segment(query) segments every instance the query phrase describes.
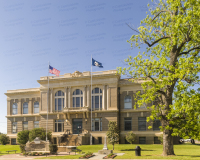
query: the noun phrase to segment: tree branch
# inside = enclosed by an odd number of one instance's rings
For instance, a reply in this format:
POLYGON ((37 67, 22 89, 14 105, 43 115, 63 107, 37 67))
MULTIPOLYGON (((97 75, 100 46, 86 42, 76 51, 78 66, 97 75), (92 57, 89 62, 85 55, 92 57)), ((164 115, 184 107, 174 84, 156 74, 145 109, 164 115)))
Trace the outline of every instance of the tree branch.
POLYGON ((185 52, 179 53, 178 57, 179 56, 182 55, 186 54, 185 55, 190 53, 192 51, 196 49, 200 49, 200 46, 196 46, 198 47, 195 47, 185 52))
POLYGON ((164 39, 170 38, 170 36, 164 36, 166 37, 162 37, 156 40, 152 43, 151 44, 149 43, 145 40, 144 41, 149 47, 153 46, 155 44, 164 39))
POLYGON ((160 12, 156 14, 156 15, 152 20, 151 22, 157 18, 162 12, 169 12, 172 17, 172 12, 168 10, 161 10, 160 12))

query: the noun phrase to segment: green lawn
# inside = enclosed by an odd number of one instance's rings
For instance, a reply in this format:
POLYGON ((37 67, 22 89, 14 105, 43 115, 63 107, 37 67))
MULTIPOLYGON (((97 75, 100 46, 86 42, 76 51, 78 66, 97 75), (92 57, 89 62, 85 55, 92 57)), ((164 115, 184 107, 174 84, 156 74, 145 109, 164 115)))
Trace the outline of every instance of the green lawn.
MULTIPOLYGON (((162 145, 139 145, 141 148, 142 149, 141 154, 143 156, 137 157, 135 156, 135 152, 134 150, 137 145, 123 144, 116 144, 115 147, 114 153, 126 153, 122 156, 118 156, 114 158, 117 159, 176 159, 185 160, 196 159, 200 159, 200 145, 183 144, 181 145, 174 145, 174 149, 176 156, 163 157, 161 154, 162 154, 162 145)), ((86 153, 89 151, 95 153, 93 152, 97 152, 103 148, 103 145, 91 145, 93 146, 87 145, 77 147, 80 149, 84 152, 86 153)), ((18 150, 17 153, 20 153, 20 150, 18 145, 4 145, 6 146, 0 145, 0 151, 4 154, 8 154, 4 151, 11 150, 18 150)), ((65 156, 60 156, 46 157, 49 159, 77 159, 82 155, 69 155, 65 156)), ((112 145, 108 145, 108 149, 112 149, 112 145)), ((44 159, 46 158, 45 156, 44 159)))
MULTIPOLYGON (((7 154, 7 152, 5 151, 12 150, 17 150, 16 154, 17 153, 20 153, 20 149, 19 145, 0 145, 0 151, 1 151, 0 155, 7 154)), ((16 153, 14 152, 10 152, 10 154, 16 153)))

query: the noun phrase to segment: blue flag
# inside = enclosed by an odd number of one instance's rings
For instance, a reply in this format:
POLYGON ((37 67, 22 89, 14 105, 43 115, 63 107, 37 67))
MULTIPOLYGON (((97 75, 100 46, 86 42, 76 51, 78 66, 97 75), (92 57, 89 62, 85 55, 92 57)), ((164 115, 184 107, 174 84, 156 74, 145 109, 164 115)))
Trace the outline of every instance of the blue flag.
POLYGON ((103 68, 102 63, 101 63, 97 61, 92 58, 92 65, 95 66, 100 67, 98 68, 103 68))

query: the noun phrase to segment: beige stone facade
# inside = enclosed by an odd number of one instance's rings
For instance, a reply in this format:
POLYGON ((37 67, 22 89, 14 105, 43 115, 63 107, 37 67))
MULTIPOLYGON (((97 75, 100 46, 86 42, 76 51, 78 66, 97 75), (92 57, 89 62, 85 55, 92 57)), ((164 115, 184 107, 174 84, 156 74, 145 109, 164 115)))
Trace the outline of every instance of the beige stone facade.
POLYGON ((70 133, 70 135, 79 135, 80 144, 90 144, 88 135, 92 134, 94 144, 104 143, 104 138, 108 129, 108 125, 109 121, 116 121, 120 130, 120 143, 125 143, 125 136, 127 132, 132 131, 136 134, 136 143, 143 143, 150 144, 157 143, 157 138, 161 133, 159 130, 152 127, 152 129, 148 129, 148 126, 153 126, 153 122, 146 122, 145 117, 149 117, 150 113, 146 106, 136 109, 133 107, 136 102, 133 96, 138 90, 142 90, 141 85, 142 82, 136 83, 129 82, 128 79, 120 79, 120 76, 116 74, 116 70, 108 70, 110 71, 97 72, 93 72, 92 77, 92 90, 91 87, 91 72, 77 72, 64 74, 59 77, 51 76, 49 78, 49 96, 48 93, 48 77, 41 77, 38 81, 41 87, 37 88, 13 90, 8 90, 6 94, 7 96, 7 134, 10 138, 13 145, 16 141, 17 133, 25 129, 29 130, 34 128, 41 127, 46 128, 47 114, 47 105, 48 107, 48 130, 52 131, 53 143, 58 143, 58 137, 64 134, 70 133), (91 131, 91 95, 93 99, 92 103, 93 107, 92 116, 93 122, 93 126, 91 131))

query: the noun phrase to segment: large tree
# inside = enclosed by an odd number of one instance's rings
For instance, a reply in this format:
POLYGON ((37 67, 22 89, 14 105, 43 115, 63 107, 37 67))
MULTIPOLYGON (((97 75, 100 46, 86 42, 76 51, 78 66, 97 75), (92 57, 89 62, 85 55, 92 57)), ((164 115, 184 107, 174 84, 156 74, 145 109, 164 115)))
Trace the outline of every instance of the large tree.
POLYGON ((199 54, 200 50, 200 0, 160 0, 156 7, 150 9, 150 14, 145 19, 141 21, 140 27, 137 29, 130 27, 134 33, 129 41, 132 47, 137 47, 142 50, 142 53, 139 52, 137 56, 129 56, 129 58, 125 60, 128 64, 127 68, 118 68, 119 73, 130 75, 136 81, 141 81, 144 92, 143 94, 137 93, 138 104, 155 102, 148 108, 151 110, 151 115, 148 120, 160 119, 162 125, 163 137, 163 156, 174 155, 173 142, 173 136, 198 136, 199 134, 198 122, 200 98, 195 85, 199 83, 199 79, 198 74, 200 70, 200 58, 199 54))

